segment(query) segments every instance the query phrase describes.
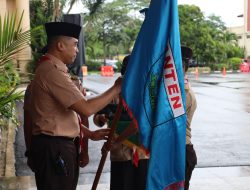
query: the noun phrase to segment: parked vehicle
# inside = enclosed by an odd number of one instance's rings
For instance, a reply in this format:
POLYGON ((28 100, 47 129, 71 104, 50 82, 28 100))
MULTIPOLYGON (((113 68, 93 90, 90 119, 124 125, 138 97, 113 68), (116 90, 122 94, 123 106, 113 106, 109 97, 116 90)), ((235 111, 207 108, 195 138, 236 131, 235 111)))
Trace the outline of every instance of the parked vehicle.
POLYGON ((242 59, 242 63, 240 65, 240 71, 243 72, 249 72, 250 70, 250 60, 248 59, 242 59))
POLYGON ((191 59, 189 61, 189 67, 197 67, 198 65, 199 64, 195 61, 197 60, 191 59))
POLYGON ((118 68, 116 64, 118 63, 118 60, 107 59, 105 60, 106 66, 112 66, 114 70, 117 70, 118 68))

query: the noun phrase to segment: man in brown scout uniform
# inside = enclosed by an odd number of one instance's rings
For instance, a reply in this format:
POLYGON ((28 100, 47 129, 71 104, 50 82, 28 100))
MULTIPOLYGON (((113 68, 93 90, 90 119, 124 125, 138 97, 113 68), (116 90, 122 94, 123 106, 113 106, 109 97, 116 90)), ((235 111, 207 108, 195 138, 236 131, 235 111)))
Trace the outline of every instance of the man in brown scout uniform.
POLYGON ((197 106, 195 95, 188 81, 186 74, 187 71, 189 66, 189 62, 192 57, 192 51, 193 50, 188 47, 182 46, 181 48, 182 56, 183 68, 185 76, 185 83, 186 103, 186 112, 187 116, 186 129, 186 160, 185 179, 185 186, 184 190, 188 190, 191 178, 192 173, 197 163, 197 158, 196 153, 193 147, 193 145, 191 141, 191 122, 195 111, 197 106))
MULTIPOLYGON (((28 151, 28 155, 33 162, 32 168, 35 173, 36 182, 38 190, 72 190, 76 189, 79 173, 78 151, 75 141, 79 134, 79 125, 76 112, 80 115, 89 116, 95 113, 104 107, 115 97, 121 92, 121 79, 118 79, 112 87, 102 94, 87 101, 83 95, 72 81, 68 74, 66 65, 73 63, 78 52, 77 44, 79 35, 81 30, 80 26, 73 24, 61 22, 53 22, 51 23, 46 23, 45 27, 48 39, 47 53, 41 58, 37 66, 34 79, 29 88, 29 93, 24 106, 25 112, 32 119, 31 131, 32 141, 27 128, 25 134, 27 142, 32 142, 27 144, 28 151)), ((103 129, 95 131, 91 131, 84 127, 84 135, 93 140, 97 140, 106 139, 110 131, 106 129, 103 129)))

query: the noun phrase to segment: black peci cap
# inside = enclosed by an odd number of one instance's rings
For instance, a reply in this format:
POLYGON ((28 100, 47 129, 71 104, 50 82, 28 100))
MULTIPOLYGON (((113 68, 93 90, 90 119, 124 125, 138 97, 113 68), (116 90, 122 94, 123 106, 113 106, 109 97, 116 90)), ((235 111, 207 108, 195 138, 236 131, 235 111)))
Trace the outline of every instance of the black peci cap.
MULTIPOLYGON (((64 36, 73 37, 77 39, 78 39, 80 34, 81 30, 82 27, 78 25, 66 22, 51 22, 49 23, 45 23, 45 28, 47 36, 47 41, 48 43, 50 39, 56 36, 64 36)), ((44 46, 40 52, 44 54, 48 51, 48 45, 44 46)))
POLYGON ((78 25, 66 22, 50 22, 45 24, 45 28, 47 35, 47 37, 48 41, 49 41, 51 37, 58 36, 65 36, 72 37, 78 39, 80 34, 81 30, 82 27, 78 25))
POLYGON ((181 46, 182 59, 191 59, 192 57, 192 53, 193 55, 192 50, 192 49, 186 46, 181 46))

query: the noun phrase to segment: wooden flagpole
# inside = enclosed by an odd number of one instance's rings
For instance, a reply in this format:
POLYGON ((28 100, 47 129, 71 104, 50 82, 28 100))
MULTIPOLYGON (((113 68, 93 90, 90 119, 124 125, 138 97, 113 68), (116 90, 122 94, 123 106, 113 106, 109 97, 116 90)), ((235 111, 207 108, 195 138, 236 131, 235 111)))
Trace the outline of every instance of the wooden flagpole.
POLYGON ((119 103, 115 113, 115 115, 111 125, 111 130, 107 140, 106 145, 104 144, 102 148, 103 150, 104 148, 104 146, 108 148, 108 150, 104 151, 102 151, 102 155, 98 168, 93 184, 91 190, 96 190, 97 186, 99 182, 100 177, 105 163, 108 152, 110 149, 113 137, 116 129, 117 123, 119 120, 121 115, 122 109, 122 99, 120 95, 119 97, 119 103))

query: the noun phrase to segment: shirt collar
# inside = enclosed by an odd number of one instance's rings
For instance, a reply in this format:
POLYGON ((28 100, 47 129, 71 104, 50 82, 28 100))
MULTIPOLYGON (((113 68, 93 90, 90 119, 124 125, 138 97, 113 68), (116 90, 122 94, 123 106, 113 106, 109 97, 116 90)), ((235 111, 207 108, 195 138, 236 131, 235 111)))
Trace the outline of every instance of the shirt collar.
POLYGON ((66 64, 64 64, 61 60, 54 56, 48 53, 47 52, 45 56, 49 57, 54 65, 59 69, 66 73, 68 72, 68 68, 67 68, 66 64))

